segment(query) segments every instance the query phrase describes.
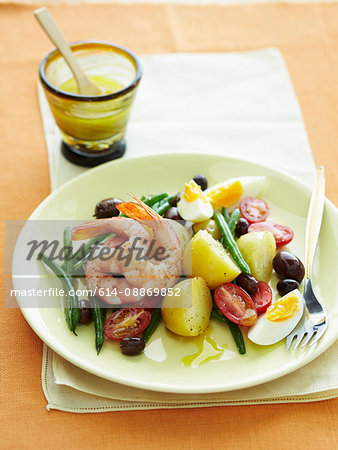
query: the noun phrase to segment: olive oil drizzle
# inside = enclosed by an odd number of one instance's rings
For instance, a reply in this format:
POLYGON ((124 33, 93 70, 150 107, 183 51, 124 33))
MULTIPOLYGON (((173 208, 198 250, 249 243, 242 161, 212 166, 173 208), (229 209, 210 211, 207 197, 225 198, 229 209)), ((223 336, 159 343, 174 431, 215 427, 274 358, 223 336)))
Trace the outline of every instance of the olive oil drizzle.
POLYGON ((209 326, 204 334, 191 339, 191 340, 198 350, 194 353, 186 356, 182 358, 181 362, 182 366, 196 368, 205 363, 212 361, 219 360, 227 348, 226 344, 219 346, 211 336, 213 329, 210 325, 209 326))

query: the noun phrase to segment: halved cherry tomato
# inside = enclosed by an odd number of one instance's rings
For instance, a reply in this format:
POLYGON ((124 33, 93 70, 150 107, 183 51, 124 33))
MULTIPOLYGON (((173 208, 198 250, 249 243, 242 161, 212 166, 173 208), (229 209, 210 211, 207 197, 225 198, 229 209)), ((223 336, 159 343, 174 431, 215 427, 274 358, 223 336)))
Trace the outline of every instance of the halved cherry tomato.
POLYGON ((254 303, 250 296, 240 287, 232 283, 225 283, 217 288, 214 293, 215 302, 220 310, 228 319, 237 324, 245 326, 251 326, 257 321, 257 314, 254 303))
POLYGON ((269 213, 269 208, 266 202, 262 199, 250 197, 247 197, 241 202, 240 207, 241 212, 243 217, 250 223, 256 223, 264 221, 267 217, 269 213))
POLYGON ((261 314, 266 311, 266 310, 270 305, 272 301, 272 292, 270 286, 266 283, 262 281, 258 281, 258 289, 256 293, 252 295, 252 299, 255 305, 258 314, 261 314))
POLYGON ((145 328, 149 325, 151 318, 151 313, 141 308, 122 308, 111 315, 106 321, 104 325, 104 333, 106 337, 112 340, 121 340, 126 337, 132 337, 137 335, 143 332, 145 328))
POLYGON ((274 235, 276 243, 277 248, 284 246, 291 242, 294 236, 292 229, 284 225, 279 224, 270 222, 262 222, 258 223, 250 224, 248 231, 249 232, 270 231, 274 235))

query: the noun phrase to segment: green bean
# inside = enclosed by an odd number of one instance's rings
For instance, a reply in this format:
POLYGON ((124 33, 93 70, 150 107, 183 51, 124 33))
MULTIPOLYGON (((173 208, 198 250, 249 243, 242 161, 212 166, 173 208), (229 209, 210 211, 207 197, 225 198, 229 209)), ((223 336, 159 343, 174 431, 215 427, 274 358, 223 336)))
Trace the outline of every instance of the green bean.
POLYGON ((148 326, 145 330, 143 334, 143 338, 146 343, 147 343, 157 328, 161 320, 161 308, 157 308, 153 310, 151 320, 148 326))
POLYGON ((92 238, 88 240, 88 242, 79 248, 75 253, 73 257, 75 263, 82 260, 88 253, 90 253, 92 246, 96 244, 97 245, 100 243, 104 242, 109 239, 109 238, 114 236, 114 233, 105 233, 100 235, 99 235, 92 238))
POLYGON ((77 258, 76 259, 77 262, 74 265, 72 269, 72 273, 76 275, 81 269, 83 265, 83 264, 88 258, 90 254, 92 246, 101 243, 101 244, 107 241, 114 236, 114 233, 106 233, 99 236, 92 238, 81 248, 74 254, 73 259, 77 258))
POLYGON ((167 198, 168 196, 168 194, 166 193, 162 193, 150 197, 148 200, 147 204, 150 206, 152 206, 156 203, 162 200, 167 198))
POLYGON ((171 197, 170 195, 167 199, 167 201, 169 202, 170 206, 173 200, 176 196, 177 195, 172 195, 171 197))
POLYGON ((228 325, 229 328, 237 347, 240 354, 245 354, 246 350, 244 341, 242 333, 238 325, 231 321, 226 317, 218 310, 218 311, 213 310, 210 316, 228 325))
POLYGON ((226 208, 224 207, 222 207, 222 213, 226 222, 228 223, 230 219, 229 213, 228 212, 226 208))
POLYGON ((140 199, 141 201, 149 206, 149 202, 152 197, 152 196, 149 195, 147 196, 142 195, 140 199))
MULTIPOLYGON (((86 274, 86 264, 88 259, 90 255, 90 251, 89 251, 82 260, 79 261, 73 266, 72 271, 72 276, 73 278, 77 278, 84 279, 84 278, 86 274)), ((86 245, 89 244, 87 248, 91 248, 92 245, 97 244, 100 242, 103 243, 107 241, 112 237, 114 236, 114 233, 105 233, 105 234, 99 237, 99 241, 96 239, 94 243, 94 239, 96 238, 92 238, 86 245)))
POLYGON ((165 214, 170 207, 170 206, 169 202, 165 202, 167 203, 161 205, 157 210, 157 213, 162 216, 165 214))
POLYGON ((98 299, 94 296, 89 295, 89 298, 91 302, 92 308, 92 314, 94 319, 95 333, 95 344, 97 352, 97 354, 99 354, 103 345, 104 341, 104 325, 105 313, 105 309, 101 308, 100 309, 100 304, 98 299))
POLYGON ((168 194, 166 193, 161 193, 159 194, 146 196, 142 196, 141 199, 145 204, 152 207, 154 204, 159 202, 168 197, 168 194))
POLYGON ((72 302, 71 298, 68 293, 68 291, 66 291, 65 298, 66 300, 64 314, 65 312, 66 321, 69 329, 75 334, 76 334, 74 329, 73 328, 73 318, 72 302))
POLYGON ((140 200, 146 204, 149 205, 149 202, 152 197, 153 196, 147 195, 149 196, 143 196, 145 195, 141 196, 140 200))
POLYGON ((38 260, 42 260, 61 280, 64 286, 66 294, 66 300, 65 311, 66 319, 69 329, 75 334, 75 329, 80 317, 80 310, 78 304, 78 299, 73 287, 71 279, 62 268, 55 262, 51 260, 43 254, 39 253, 38 256, 38 260))
POLYGON ((166 203, 168 201, 165 199, 163 199, 155 203, 151 206, 152 208, 152 209, 156 210, 162 205, 166 203))
POLYGON ((159 215, 164 215, 169 208, 171 207, 171 203, 175 196, 172 196, 168 197, 167 195, 167 197, 157 202, 150 205, 159 215))
POLYGON ((73 268, 73 272, 72 277, 74 287, 76 285, 74 284, 80 280, 83 282, 85 282, 86 270, 86 260, 82 262, 81 262, 80 266, 79 264, 76 270, 73 268))
POLYGON ((70 227, 66 227, 64 230, 63 235, 63 239, 64 251, 66 252, 65 257, 65 259, 63 265, 65 272, 69 275, 71 274, 72 264, 73 251, 72 236, 72 232, 70 227))
POLYGON ((232 235, 228 225, 225 220, 222 214, 216 211, 214 213, 214 217, 223 235, 226 246, 237 264, 241 271, 249 275, 251 274, 250 268, 244 259, 232 235))
MULTIPOLYGON (((171 196, 169 197, 167 193, 162 193, 158 194, 149 196, 142 196, 141 199, 145 204, 149 206, 156 212, 160 215, 164 215, 166 211, 170 208, 172 200, 173 200, 175 196, 171 196)), ((122 216, 127 217, 122 214, 119 215, 122 216)))
POLYGON ((166 198, 165 200, 157 203, 152 206, 153 209, 160 215, 164 215, 166 212, 170 207, 170 203, 169 203, 166 198))
MULTIPOLYGON (((73 266, 72 273, 73 277, 76 277, 80 275, 80 276, 85 274, 85 272, 83 270, 83 262, 85 262, 87 258, 83 259, 85 260, 80 261, 75 265, 73 266)), ((88 254, 87 257, 89 256, 88 254)))
POLYGON ((235 229, 240 216, 240 212, 239 208, 236 208, 232 213, 230 217, 230 219, 228 223, 229 228, 233 237, 235 236, 235 229))

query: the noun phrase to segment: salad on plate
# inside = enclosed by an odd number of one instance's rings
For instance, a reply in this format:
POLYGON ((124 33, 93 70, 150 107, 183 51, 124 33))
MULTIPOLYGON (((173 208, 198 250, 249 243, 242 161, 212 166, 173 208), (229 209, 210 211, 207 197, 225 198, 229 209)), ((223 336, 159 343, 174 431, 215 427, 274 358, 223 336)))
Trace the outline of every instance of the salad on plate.
POLYGON ((292 241, 294 234, 290 226, 269 220, 269 205, 260 195, 265 183, 265 176, 248 176, 229 179, 209 187, 204 175, 197 175, 181 187, 182 191, 171 197, 167 192, 139 197, 129 193, 132 201, 110 198, 102 200, 96 205, 94 213, 95 219, 64 230, 64 247, 70 250, 67 258, 60 265, 43 253, 38 256, 61 280, 66 291, 64 308, 68 329, 76 335, 76 327, 94 322, 96 351, 99 355, 103 345, 119 343, 122 353, 128 355, 141 354, 162 319, 166 328, 176 335, 188 338, 205 334, 211 320, 217 320, 229 327, 239 353, 246 354, 244 335, 257 345, 271 345, 283 339, 294 329, 304 313, 304 305, 299 286, 304 276, 303 263, 284 247, 292 241), (75 288, 80 284, 87 287, 87 298, 78 298, 75 288), (274 287, 271 278, 273 270, 280 280, 274 287), (81 242, 80 250, 75 248, 81 242), (278 294, 273 294, 276 287, 278 294))

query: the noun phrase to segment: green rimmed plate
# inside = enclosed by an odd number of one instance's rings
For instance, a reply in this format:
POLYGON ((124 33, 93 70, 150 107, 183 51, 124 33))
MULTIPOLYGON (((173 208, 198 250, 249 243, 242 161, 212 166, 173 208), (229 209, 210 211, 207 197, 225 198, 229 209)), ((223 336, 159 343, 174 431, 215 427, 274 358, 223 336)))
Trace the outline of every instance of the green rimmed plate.
MULTIPOLYGON (((45 343, 60 355, 77 366, 100 377, 135 387, 158 391, 188 393, 202 393, 232 390, 257 385, 285 375, 303 366, 324 352, 338 338, 337 263, 336 257, 338 238, 338 215, 335 206, 326 199, 323 221, 314 269, 314 283, 316 292, 325 305, 329 319, 328 330, 316 346, 285 352, 285 341, 266 347, 259 347, 247 341, 247 353, 243 356, 238 354, 230 334, 226 327, 213 321, 205 339, 199 338, 180 338, 170 333, 162 326, 157 329, 146 349, 145 354, 134 357, 128 357, 121 354, 117 344, 106 342, 100 355, 96 356, 93 326, 78 326, 78 337, 69 332, 61 309, 42 309, 26 308, 21 310, 29 324, 45 343)), ((304 240, 306 217, 311 194, 311 189, 296 179, 286 174, 255 163, 221 156, 197 154, 164 154, 119 160, 103 165, 89 171, 64 185, 43 201, 30 218, 35 220, 72 219, 88 220, 92 215, 95 204, 101 199, 113 196, 126 198, 126 193, 131 191, 138 195, 166 191, 173 194, 180 190, 185 182, 198 173, 204 173, 211 184, 236 176, 266 175, 266 182, 262 196, 269 203, 271 216, 292 227, 295 232, 295 239, 289 247, 299 258, 304 259, 304 240)), ((22 246, 19 239, 13 258, 13 276, 22 255, 22 246)), ((36 277, 36 288, 47 288, 46 280, 36 277)), ((13 278, 14 289, 24 288, 21 280, 13 278)), ((37 263, 36 274, 40 273, 37 263)), ((53 286, 58 287, 58 279, 53 286)))

